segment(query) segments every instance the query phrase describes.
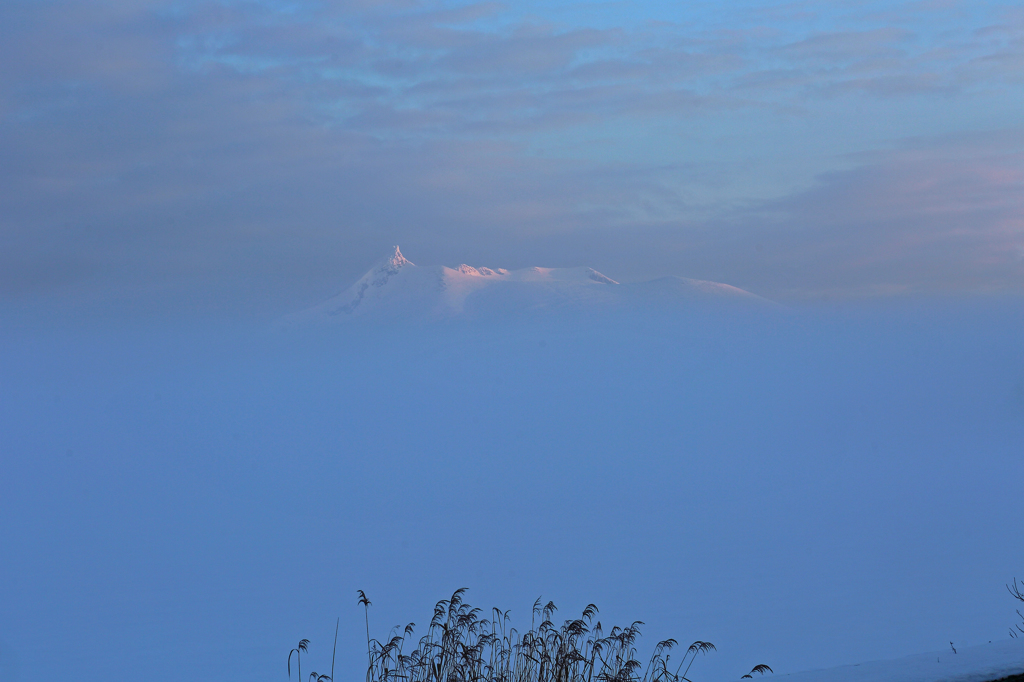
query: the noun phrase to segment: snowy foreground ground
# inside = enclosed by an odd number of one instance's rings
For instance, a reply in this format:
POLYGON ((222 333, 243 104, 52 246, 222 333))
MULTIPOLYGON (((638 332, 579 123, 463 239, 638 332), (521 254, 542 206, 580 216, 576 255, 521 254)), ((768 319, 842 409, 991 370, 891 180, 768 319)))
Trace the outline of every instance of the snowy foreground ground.
POLYGON ((1019 640, 1004 640, 977 646, 957 648, 956 653, 951 649, 937 652, 914 655, 891 660, 873 661, 867 663, 774 676, 778 682, 987 682, 1011 676, 1024 674, 1024 644, 1019 640))

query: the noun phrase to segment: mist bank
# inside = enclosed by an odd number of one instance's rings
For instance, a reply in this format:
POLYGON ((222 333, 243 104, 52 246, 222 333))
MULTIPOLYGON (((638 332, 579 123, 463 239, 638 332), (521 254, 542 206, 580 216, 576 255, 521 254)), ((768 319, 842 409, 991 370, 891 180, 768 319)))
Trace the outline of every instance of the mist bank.
POLYGON ((642 657, 662 638, 712 641, 719 651, 697 661, 691 679, 729 681, 763 661, 779 673, 886 658, 1003 638, 1016 616, 1002 585, 1024 570, 1024 529, 1015 520, 1024 468, 1019 455, 1024 429, 1024 307, 1016 299, 949 299, 763 312, 525 316, 496 320, 411 325, 401 320, 310 329, 185 317, 64 323, 42 314, 4 313, 0 340, 0 589, 0 658, 6 679, 106 678, 118 667, 159 679, 282 678, 288 650, 303 636, 313 640, 302 670, 325 671, 335 617, 341 616, 337 678, 363 676, 366 633, 354 590, 369 594, 371 635, 383 639, 397 623, 427 623, 435 601, 466 585, 473 604, 509 609, 521 623, 539 594, 560 606, 557 618, 574 618, 592 601, 606 624, 643 620, 642 657))

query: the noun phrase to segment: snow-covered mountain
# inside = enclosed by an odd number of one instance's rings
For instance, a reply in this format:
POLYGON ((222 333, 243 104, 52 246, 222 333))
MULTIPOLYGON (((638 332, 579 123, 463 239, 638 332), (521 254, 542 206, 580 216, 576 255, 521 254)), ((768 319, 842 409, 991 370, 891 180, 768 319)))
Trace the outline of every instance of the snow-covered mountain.
POLYGON ((498 316, 533 311, 558 310, 594 310, 703 303, 773 306, 771 302, 741 289, 716 282, 670 277, 640 283, 622 284, 589 267, 557 268, 536 267, 510 271, 500 268, 475 267, 464 264, 454 268, 439 266, 417 266, 406 258, 396 245, 393 252, 380 261, 356 282, 339 294, 314 307, 291 316, 290 321, 323 322, 369 316, 424 319, 441 319, 466 316, 498 316))

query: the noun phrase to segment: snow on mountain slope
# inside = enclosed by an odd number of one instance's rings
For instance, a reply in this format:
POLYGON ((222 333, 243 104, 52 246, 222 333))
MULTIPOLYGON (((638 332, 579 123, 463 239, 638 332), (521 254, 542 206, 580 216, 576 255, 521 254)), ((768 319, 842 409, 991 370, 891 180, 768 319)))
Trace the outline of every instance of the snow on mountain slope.
POLYGON ((369 315, 401 319, 442 319, 463 316, 497 316, 541 310, 637 307, 645 303, 662 304, 666 302, 688 303, 730 299, 769 304, 766 300, 740 289, 720 283, 672 277, 641 283, 623 285, 589 267, 557 268, 534 267, 513 271, 461 265, 457 268, 438 266, 417 266, 406 258, 396 245, 393 253, 380 261, 353 285, 319 305, 290 317, 290 321, 325 322, 369 315))
POLYGON ((705 299, 718 298, 757 301, 766 302, 766 300, 745 290, 727 284, 716 282, 671 276, 648 281, 623 285, 630 289, 635 295, 649 299, 663 298, 684 299, 705 299))
POLYGON ((990 682, 1011 676, 1024 674, 1024 645, 1018 638, 975 646, 950 648, 939 652, 914 655, 892 660, 876 661, 827 669, 807 671, 793 674, 768 676, 764 679, 779 682, 990 682))

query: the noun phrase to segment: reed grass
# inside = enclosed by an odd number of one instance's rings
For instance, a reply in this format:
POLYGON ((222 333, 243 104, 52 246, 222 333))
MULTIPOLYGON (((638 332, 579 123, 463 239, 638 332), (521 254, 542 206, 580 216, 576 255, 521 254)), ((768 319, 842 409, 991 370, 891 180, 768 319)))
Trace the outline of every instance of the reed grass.
MULTIPOLYGON (((509 612, 494 608, 488 616, 464 601, 466 589, 462 587, 449 598, 438 602, 425 634, 415 643, 412 651, 405 653, 416 624, 409 623, 399 635, 395 627, 385 642, 369 638, 368 611, 366 616, 369 663, 365 682, 691 682, 687 675, 696 658, 716 650, 712 643, 698 640, 689 645, 675 661, 671 657, 679 642, 673 639, 658 642, 646 666, 638 659, 636 646, 642 622, 637 620, 627 627, 615 626, 605 631, 600 621, 594 622, 599 610, 592 603, 583 610, 581 617, 557 625, 552 621, 557 608, 553 602, 534 602, 530 630, 521 633, 511 626, 509 612)), ((367 610, 370 602, 360 590, 359 602, 367 610)))
MULTIPOLYGON (((1005 585, 1007 589, 1013 597, 1019 601, 1024 602, 1024 583, 1020 586, 1018 586, 1016 577, 1014 578, 1012 588, 1009 584, 1005 585)), ((1018 632, 1024 635, 1024 614, 1018 609, 1016 612, 1021 619, 1022 623, 1015 626, 1017 632, 1016 633, 1013 626, 1009 630, 1010 638, 1019 638, 1018 632)))
POLYGON ((754 673, 758 673, 763 675, 767 672, 769 673, 773 673, 773 670, 768 666, 763 664, 759 664, 752 669, 749 673, 743 675, 740 679, 747 678, 752 678, 754 673))
MULTIPOLYGON (((658 642, 645 666, 637 657, 637 642, 643 621, 635 621, 627 627, 614 626, 606 632, 600 621, 595 621, 599 609, 590 603, 578 618, 567 620, 557 626, 553 621, 557 608, 553 602, 544 603, 539 599, 534 603, 529 631, 521 632, 511 626, 509 611, 492 608, 488 617, 463 599, 467 588, 460 588, 449 598, 437 602, 425 635, 417 641, 412 639, 416 624, 408 623, 399 635, 397 625, 384 642, 370 637, 369 614, 370 601, 362 590, 358 590, 358 604, 364 608, 368 659, 365 682, 693 682, 687 676, 697 658, 717 650, 713 643, 699 640, 692 642, 674 662, 671 654, 679 646, 675 638, 658 642), (416 648, 405 654, 409 645, 416 648)), ((337 622, 330 675, 310 673, 308 682, 333 682, 338 628, 337 622)), ((288 654, 289 679, 291 657, 307 651, 309 640, 304 639, 288 654)), ((774 672, 769 666, 760 664, 742 677, 774 672)))
POLYGON ((308 651, 309 639, 302 639, 295 648, 291 649, 288 656, 288 675, 290 680, 291 675, 290 666, 291 658, 292 654, 296 654, 296 658, 298 667, 298 675, 300 682, 301 682, 301 654, 308 651))

